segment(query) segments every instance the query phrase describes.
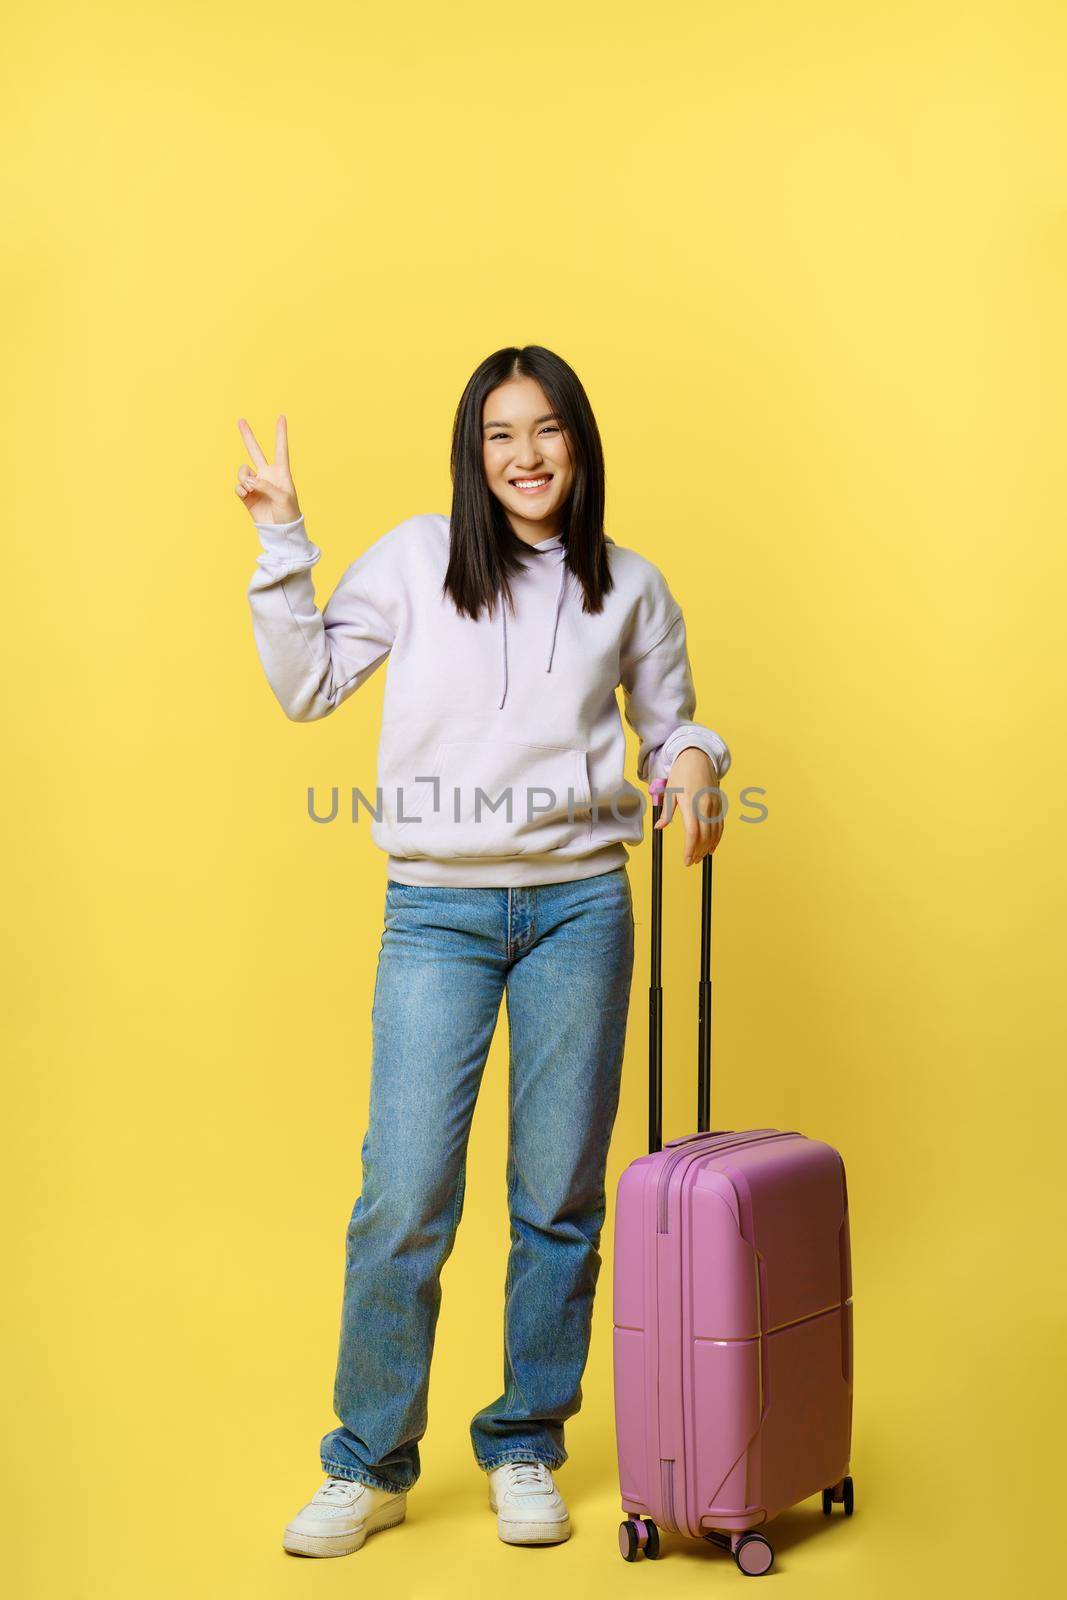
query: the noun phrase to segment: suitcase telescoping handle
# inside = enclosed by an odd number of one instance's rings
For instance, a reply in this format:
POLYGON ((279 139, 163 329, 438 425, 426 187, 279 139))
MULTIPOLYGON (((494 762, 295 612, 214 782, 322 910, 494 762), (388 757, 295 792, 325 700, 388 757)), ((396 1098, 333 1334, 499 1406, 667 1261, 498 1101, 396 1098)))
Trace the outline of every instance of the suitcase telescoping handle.
MULTIPOLYGON (((663 1011, 662 982, 662 876, 663 830, 654 828, 662 814, 662 797, 666 779, 653 779, 648 786, 652 799, 652 878, 651 957, 649 1000, 649 1153, 662 1150, 662 1033, 663 1011)), ((711 1006, 712 1002, 711 963, 712 853, 707 853, 702 860, 700 967, 698 998, 698 1063, 697 1130, 702 1133, 710 1131, 711 1006)))

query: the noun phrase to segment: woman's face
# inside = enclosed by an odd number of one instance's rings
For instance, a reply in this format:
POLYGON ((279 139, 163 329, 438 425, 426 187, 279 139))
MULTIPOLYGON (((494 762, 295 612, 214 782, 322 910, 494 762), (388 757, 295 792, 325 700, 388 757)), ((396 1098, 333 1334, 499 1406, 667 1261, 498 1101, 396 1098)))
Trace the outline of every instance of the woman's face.
POLYGON ((503 505, 515 534, 535 540, 550 537, 559 531, 559 519, 573 484, 573 464, 562 422, 555 414, 540 385, 530 377, 517 377, 490 391, 483 408, 483 458, 488 486, 503 505))

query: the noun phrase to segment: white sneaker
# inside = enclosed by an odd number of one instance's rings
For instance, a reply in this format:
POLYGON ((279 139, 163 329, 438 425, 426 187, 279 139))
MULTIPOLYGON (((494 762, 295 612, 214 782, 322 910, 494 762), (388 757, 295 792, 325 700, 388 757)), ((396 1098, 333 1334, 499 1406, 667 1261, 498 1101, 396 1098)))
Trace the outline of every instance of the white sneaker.
POLYGON ((498 1534, 501 1540, 514 1544, 560 1543, 570 1537, 570 1523, 567 1508, 554 1482, 551 1471, 544 1463, 531 1461, 506 1462, 488 1473, 490 1508, 497 1513, 498 1534))
POLYGON ((287 1552, 309 1556, 340 1556, 356 1551, 362 1546, 368 1534, 403 1522, 406 1514, 406 1492, 392 1493, 368 1485, 331 1475, 285 1528, 283 1546, 287 1552))

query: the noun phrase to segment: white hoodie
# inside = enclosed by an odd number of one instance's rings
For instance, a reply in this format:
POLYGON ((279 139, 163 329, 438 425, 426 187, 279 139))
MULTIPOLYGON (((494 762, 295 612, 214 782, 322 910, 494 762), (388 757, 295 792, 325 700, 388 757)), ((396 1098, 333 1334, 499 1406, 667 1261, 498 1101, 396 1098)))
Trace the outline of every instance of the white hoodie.
POLYGON ((330 714, 388 659, 375 791, 362 790, 356 820, 370 822, 371 837, 388 855, 387 876, 404 884, 514 887, 581 879, 615 870, 643 836, 644 795, 624 778, 625 741, 615 690, 622 685, 626 720, 639 736, 638 779, 666 778, 677 753, 690 745, 706 751, 721 780, 730 765, 730 752, 720 735, 692 721, 696 707, 683 616, 660 571, 641 554, 606 540, 614 583, 599 614, 584 613, 581 586, 568 569, 559 536, 530 545, 524 572, 512 579, 515 612, 462 616, 442 589, 449 556, 449 518, 442 514, 418 514, 385 532, 347 569, 321 614, 316 605, 311 572, 322 552, 307 536, 303 517, 285 524, 256 524, 263 548, 248 591, 257 650, 274 693, 291 720, 312 721, 330 714))

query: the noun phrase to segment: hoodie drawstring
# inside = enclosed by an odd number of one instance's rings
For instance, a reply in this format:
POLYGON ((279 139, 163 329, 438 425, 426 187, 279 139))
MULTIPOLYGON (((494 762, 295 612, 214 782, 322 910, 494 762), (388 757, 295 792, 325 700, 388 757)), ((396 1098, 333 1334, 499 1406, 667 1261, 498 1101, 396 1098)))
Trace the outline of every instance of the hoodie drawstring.
POLYGON ((503 637, 503 680, 502 695, 497 708, 502 708, 506 698, 508 678, 507 636, 506 625, 506 604, 503 594, 500 598, 501 617, 503 637))
POLYGON ((565 587, 567 574, 565 559, 560 563, 560 582, 557 597, 546 672, 551 671, 559 619, 565 587))
MULTIPOLYGON (((546 666, 546 673, 551 671, 561 609, 566 586, 567 572, 565 553, 561 548, 560 553, 560 576, 546 666)), ((506 607, 503 596, 500 596, 502 638, 502 692, 498 708, 503 708, 506 699, 508 686, 508 661, 506 607)))

